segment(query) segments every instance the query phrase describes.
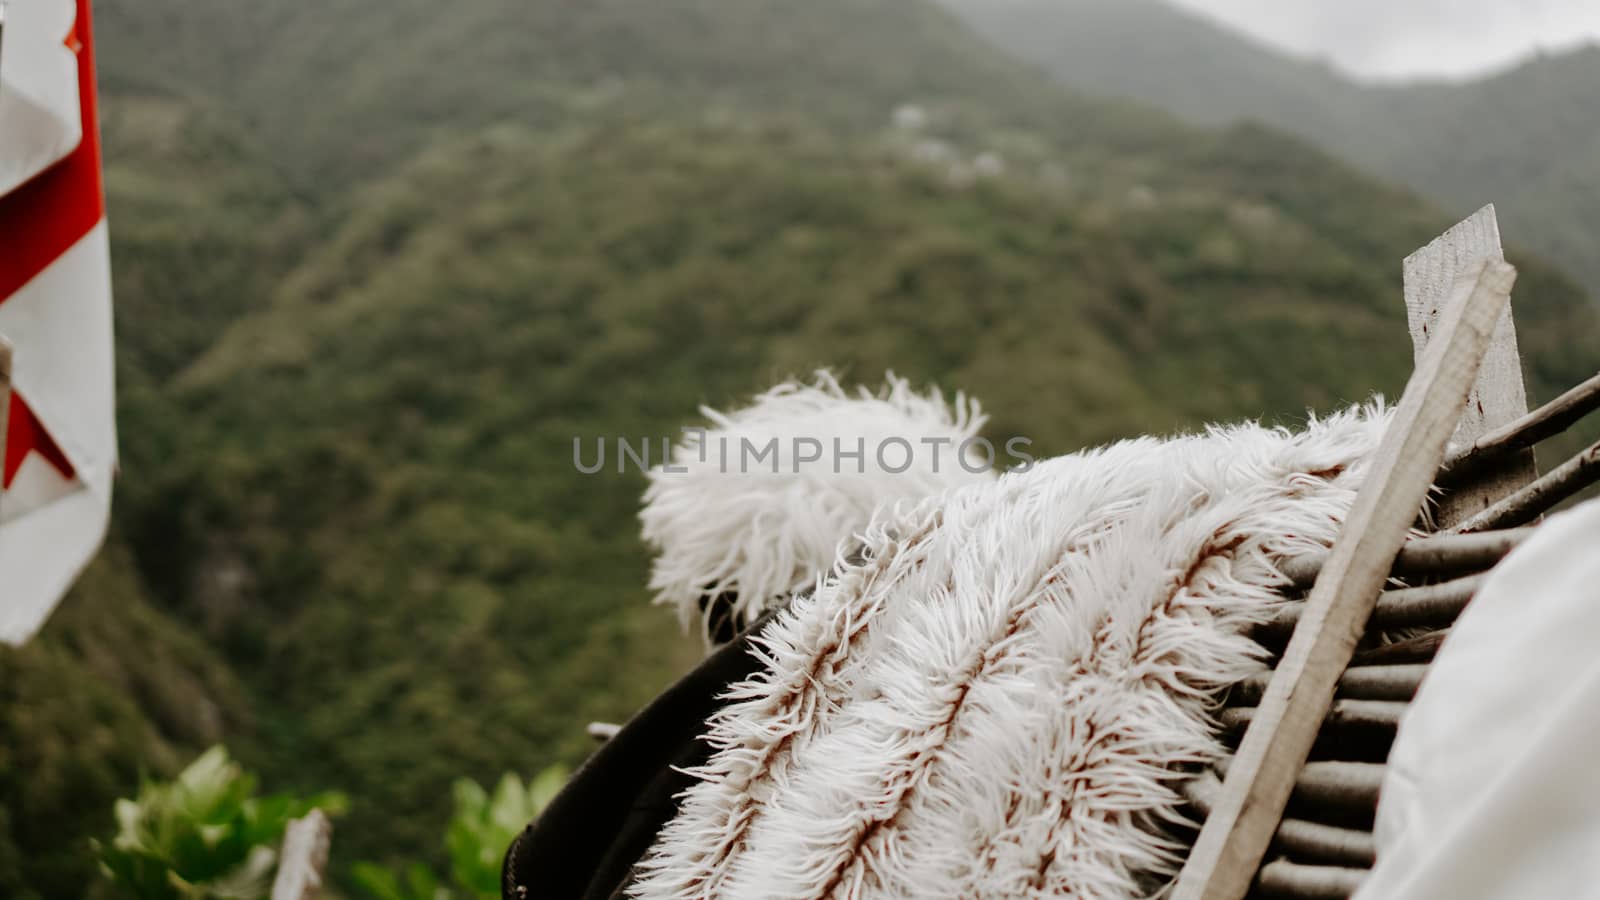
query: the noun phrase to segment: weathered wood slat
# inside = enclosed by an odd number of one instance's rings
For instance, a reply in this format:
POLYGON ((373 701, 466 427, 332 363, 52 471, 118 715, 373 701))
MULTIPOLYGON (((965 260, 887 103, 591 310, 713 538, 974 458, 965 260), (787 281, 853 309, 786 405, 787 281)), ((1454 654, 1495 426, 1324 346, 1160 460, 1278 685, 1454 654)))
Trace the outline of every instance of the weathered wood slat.
MULTIPOLYGON (((1285 819, 1279 826, 1272 845, 1281 851, 1306 861, 1370 867, 1375 855, 1375 842, 1371 833, 1297 819, 1285 819)), ((1182 786, 1183 797, 1197 810, 1208 816, 1217 795, 1222 791, 1222 783, 1212 771, 1204 770, 1187 779, 1182 786)))
POLYGON ((1472 445, 1448 460, 1439 481, 1449 483, 1474 474, 1484 466, 1498 462, 1509 451, 1527 448, 1565 431, 1588 414, 1600 408, 1600 373, 1564 393, 1555 400, 1513 422, 1484 434, 1472 445))
POLYGON ((1392 643, 1359 651, 1352 657, 1351 668, 1372 666, 1425 663, 1431 661, 1448 633, 1448 629, 1442 629, 1392 643))
POLYGON ((1279 826, 1271 846, 1299 861, 1314 863, 1328 863, 1365 869, 1370 869, 1376 862, 1376 843, 1373 833, 1296 819, 1285 819, 1279 826))
POLYGON ((1174 887, 1173 900, 1239 900, 1249 890, 1330 704, 1340 675, 1348 665, 1377 597, 1440 466, 1515 280, 1515 270, 1505 262, 1489 261, 1455 288, 1374 457, 1371 469, 1307 602, 1304 614, 1250 727, 1246 730, 1225 785, 1174 887))
POLYGON ((1351 667, 1341 676, 1337 695, 1348 698, 1408 702, 1414 698, 1429 667, 1425 664, 1401 664, 1386 666, 1351 667))
MULTIPOLYGON (((1397 577, 1429 575, 1445 572, 1483 571, 1498 563, 1507 553, 1532 533, 1533 528, 1516 528, 1483 533, 1436 535, 1409 541, 1402 547, 1391 569, 1391 574, 1397 577)), ((1304 588, 1312 584, 1325 566, 1329 553, 1321 552, 1291 559, 1280 565, 1280 571, 1296 586, 1304 588)))
POLYGON ((1337 762, 1313 762, 1305 765, 1294 783, 1294 797, 1314 803, 1368 810, 1375 809, 1386 767, 1383 763, 1337 762))
MULTIPOLYGON (((1454 621, 1481 586, 1485 576, 1480 574, 1429 585, 1385 591, 1379 598, 1369 621, 1368 628, 1405 628, 1419 626, 1447 626, 1454 621)), ((1272 621, 1263 626, 1264 633, 1281 635, 1291 632, 1300 619, 1305 602, 1292 601, 1283 605, 1272 621)))
POLYGON ((1446 626, 1453 623, 1481 587, 1486 577, 1481 574, 1451 580, 1437 584, 1387 591, 1379 599, 1379 609, 1375 609, 1372 625, 1384 628, 1405 628, 1419 626, 1446 626))
MULTIPOLYGON (((1401 665, 1354 667, 1347 669, 1339 679, 1336 696, 1347 699, 1380 700, 1406 702, 1413 698, 1428 668, 1425 664, 1399 664, 1401 665)), ((1251 677, 1235 686, 1228 699, 1229 705, 1236 706, 1256 705, 1264 694, 1272 674, 1269 670, 1251 677)))
MULTIPOLYGON (((1385 769, 1385 764, 1339 761, 1305 763, 1292 782, 1292 795, 1298 799, 1344 809, 1371 810, 1375 808, 1385 769)), ((1227 779, 1237 765, 1233 759, 1223 759, 1215 767, 1227 779)))
MULTIPOLYGON (((1337 700, 1332 703, 1325 716, 1323 726, 1327 728, 1354 727, 1396 729, 1408 703, 1382 700, 1337 700)), ((1219 722, 1226 728, 1236 730, 1246 727, 1258 717, 1258 706, 1229 706, 1219 713, 1219 722)))
MULTIPOLYGON (((1419 367, 1431 340, 1435 339, 1442 322, 1441 314, 1461 276, 1476 273, 1485 263, 1505 261, 1494 207, 1488 204, 1403 260, 1404 295, 1415 358, 1419 367)), ((1473 387, 1450 442, 1453 446, 1471 446, 1484 434, 1518 420, 1529 413, 1511 306, 1509 300, 1500 312, 1473 387)), ((1442 497, 1435 512, 1439 527, 1448 527, 1467 518, 1536 478, 1537 473, 1533 450, 1525 448, 1507 452, 1497 465, 1442 497)))
POLYGON ((1342 900, 1351 896, 1359 888, 1367 873, 1362 870, 1331 866, 1310 866, 1279 860, 1264 865, 1259 874, 1257 886, 1263 897, 1292 898, 1296 900, 1342 900))
POLYGON ((1600 442, 1596 442, 1541 478, 1498 501, 1486 509, 1458 523, 1453 530, 1462 533, 1480 532, 1528 523, 1563 501, 1600 480, 1600 442))

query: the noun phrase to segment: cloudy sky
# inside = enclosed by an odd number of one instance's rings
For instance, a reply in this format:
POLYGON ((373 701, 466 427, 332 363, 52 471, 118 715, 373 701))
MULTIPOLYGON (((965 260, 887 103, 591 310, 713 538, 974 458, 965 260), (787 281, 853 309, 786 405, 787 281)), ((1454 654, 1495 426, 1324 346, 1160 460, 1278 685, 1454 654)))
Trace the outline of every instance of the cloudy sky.
POLYGON ((1600 0, 1172 0, 1284 49, 1325 59, 1353 75, 1373 79, 1425 76, 1463 77, 1516 62, 1539 49, 1563 49, 1584 41, 1600 41, 1600 0))

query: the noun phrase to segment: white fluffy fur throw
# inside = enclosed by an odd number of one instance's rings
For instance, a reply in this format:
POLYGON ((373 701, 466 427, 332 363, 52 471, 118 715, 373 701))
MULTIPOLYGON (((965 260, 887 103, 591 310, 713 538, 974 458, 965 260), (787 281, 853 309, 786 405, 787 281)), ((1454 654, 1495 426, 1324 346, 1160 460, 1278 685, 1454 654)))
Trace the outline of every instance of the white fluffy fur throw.
MULTIPOLYGON (((1141 439, 1046 462, 876 518, 865 534, 865 561, 840 567, 769 625, 759 639, 766 670, 731 689, 731 702, 708 723, 714 754, 641 865, 632 893, 639 898, 827 898, 1143 897, 1160 893, 1178 868, 1180 850, 1162 828, 1179 817, 1178 784, 1185 767, 1214 760, 1224 752, 1212 714, 1221 690, 1261 668, 1261 650, 1244 631, 1272 614, 1282 582, 1279 562, 1332 543, 1387 419, 1380 405, 1314 422, 1300 435, 1246 424, 1167 441, 1141 439)), ((699 589, 685 562, 661 578, 666 589, 699 589)), ((711 581, 729 580, 737 566, 711 566, 711 581)), ((780 583, 761 581, 762 598, 780 583)))
POLYGON ((706 613, 705 601, 727 593, 737 598, 733 614, 748 621, 785 596, 813 585, 840 553, 841 545, 866 527, 877 509, 933 496, 950 487, 993 480, 994 475, 971 446, 965 456, 957 456, 962 443, 977 435, 985 420, 978 405, 959 394, 949 406, 936 388, 920 394, 890 372, 886 387, 875 393, 864 387, 849 395, 827 371, 820 371, 812 384, 784 383, 756 398, 750 407, 728 414, 701 408, 711 426, 675 447, 670 464, 652 469, 641 517, 643 538, 657 551, 650 584, 659 603, 676 606, 685 624, 706 613))

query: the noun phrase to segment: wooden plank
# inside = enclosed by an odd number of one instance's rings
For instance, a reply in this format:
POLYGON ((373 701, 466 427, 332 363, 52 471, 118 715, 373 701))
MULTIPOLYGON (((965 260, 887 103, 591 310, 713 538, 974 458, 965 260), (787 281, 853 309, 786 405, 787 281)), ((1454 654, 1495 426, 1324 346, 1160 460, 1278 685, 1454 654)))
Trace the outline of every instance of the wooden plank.
MULTIPOLYGON (((1352 699, 1335 700, 1327 711, 1319 730, 1337 730, 1346 728, 1385 729, 1391 733, 1396 730, 1408 704, 1404 702, 1352 699)), ((1258 718, 1259 708, 1249 706, 1231 706, 1221 710, 1218 716, 1218 722, 1223 728, 1231 730, 1242 730, 1258 718)))
POLYGON ((1600 442, 1597 442, 1534 482, 1499 500, 1487 508, 1458 523, 1453 530, 1464 533, 1477 532, 1528 524, 1556 505, 1600 480, 1600 442))
MULTIPOLYGON (((1369 868, 1374 864, 1375 854, 1374 839, 1372 833, 1298 819, 1283 819, 1275 835, 1274 848, 1305 859, 1339 862, 1369 868)), ((1204 770, 1186 777, 1180 789, 1185 800, 1204 815, 1209 814, 1215 799, 1222 791, 1222 783, 1212 771, 1204 770)))
POLYGON ((1347 667, 1386 578, 1440 466, 1515 281, 1515 269, 1501 261, 1488 261, 1456 288, 1409 383, 1337 539, 1307 601, 1302 618, 1232 763, 1223 790, 1175 884, 1173 900, 1237 900, 1244 897, 1267 849, 1334 695, 1337 681, 1347 667))
MULTIPOLYGON (((1346 669, 1338 681, 1337 697, 1349 699, 1409 701, 1414 697, 1429 666, 1418 664, 1356 667, 1346 669)), ((1227 700, 1228 706, 1252 706, 1258 704, 1269 684, 1273 673, 1269 670, 1249 678, 1235 686, 1227 700)))
MULTIPOLYGON (((1305 764, 1297 777, 1294 790, 1294 796, 1320 805, 1370 811, 1375 808, 1386 768, 1385 764, 1342 761, 1327 761, 1305 764)), ((1215 767, 1226 779, 1231 773, 1232 767, 1225 758, 1215 767)))
MULTIPOLYGON (((1492 567, 1533 532, 1534 528, 1521 528, 1480 534, 1450 534, 1430 536, 1408 542, 1397 556, 1392 575, 1410 577, 1456 572, 1481 572, 1492 567)), ((1280 566, 1280 571, 1298 587, 1306 587, 1314 583, 1327 561, 1328 554, 1324 551, 1292 559, 1280 566)))
POLYGON ((1409 638, 1358 652, 1352 657, 1350 669, 1382 665, 1429 663, 1433 659, 1442 643, 1449 633, 1449 629, 1439 629, 1409 638))
POLYGON ((320 895, 331 842, 331 824, 325 813, 319 809, 312 809, 306 816, 290 821, 286 829, 280 854, 279 868, 270 893, 271 900, 313 900, 320 895))
POLYGON ((1288 819, 1281 824, 1274 841, 1275 848, 1301 861, 1335 864, 1369 870, 1376 862, 1376 844, 1374 835, 1370 832, 1340 827, 1317 822, 1288 819))
MULTIPOLYGON (((1455 620, 1480 587, 1484 576, 1479 574, 1416 587, 1391 589, 1380 595, 1369 622, 1371 626, 1383 628, 1405 628, 1423 626, 1447 626, 1455 620)), ((1257 636, 1284 638, 1291 634, 1303 613, 1303 602, 1289 601, 1279 608, 1273 619, 1263 625, 1257 636)))
MULTIPOLYGON (((1437 329, 1440 311, 1462 274, 1477 271, 1487 260, 1505 261, 1493 204, 1483 207, 1404 260, 1403 267, 1405 301, 1415 357, 1419 365, 1425 349, 1437 329)), ((1526 416, 1528 406, 1511 307, 1508 303, 1502 312, 1475 385, 1451 444, 1458 449, 1470 448, 1482 436, 1526 416)), ((1491 470, 1441 498, 1437 512, 1439 527, 1449 527, 1475 514, 1536 478, 1537 472, 1533 449, 1529 447, 1513 450, 1491 470)))
POLYGON ((1367 871, 1337 866, 1310 866, 1279 860, 1264 866, 1260 874, 1260 889, 1263 896, 1289 898, 1296 900, 1345 900, 1355 893, 1366 878, 1367 871))
POLYGON ((1475 443, 1447 462, 1447 476, 1454 479, 1460 473, 1469 476, 1482 466, 1492 464, 1509 452, 1529 447, 1563 432, 1600 407, 1600 373, 1564 393, 1556 399, 1523 417, 1479 437, 1475 443))

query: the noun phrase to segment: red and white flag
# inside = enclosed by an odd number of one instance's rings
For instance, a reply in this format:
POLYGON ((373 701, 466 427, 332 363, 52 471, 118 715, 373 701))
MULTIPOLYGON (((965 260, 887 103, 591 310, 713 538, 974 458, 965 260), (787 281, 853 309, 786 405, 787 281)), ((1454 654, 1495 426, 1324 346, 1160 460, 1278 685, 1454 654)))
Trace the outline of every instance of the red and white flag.
POLYGON ((0 487, 0 642, 19 644, 35 633, 101 544, 108 523, 116 450, 110 273, 95 100, 89 0, 5 0, 0 28, 0 336, 15 347, 0 487))

